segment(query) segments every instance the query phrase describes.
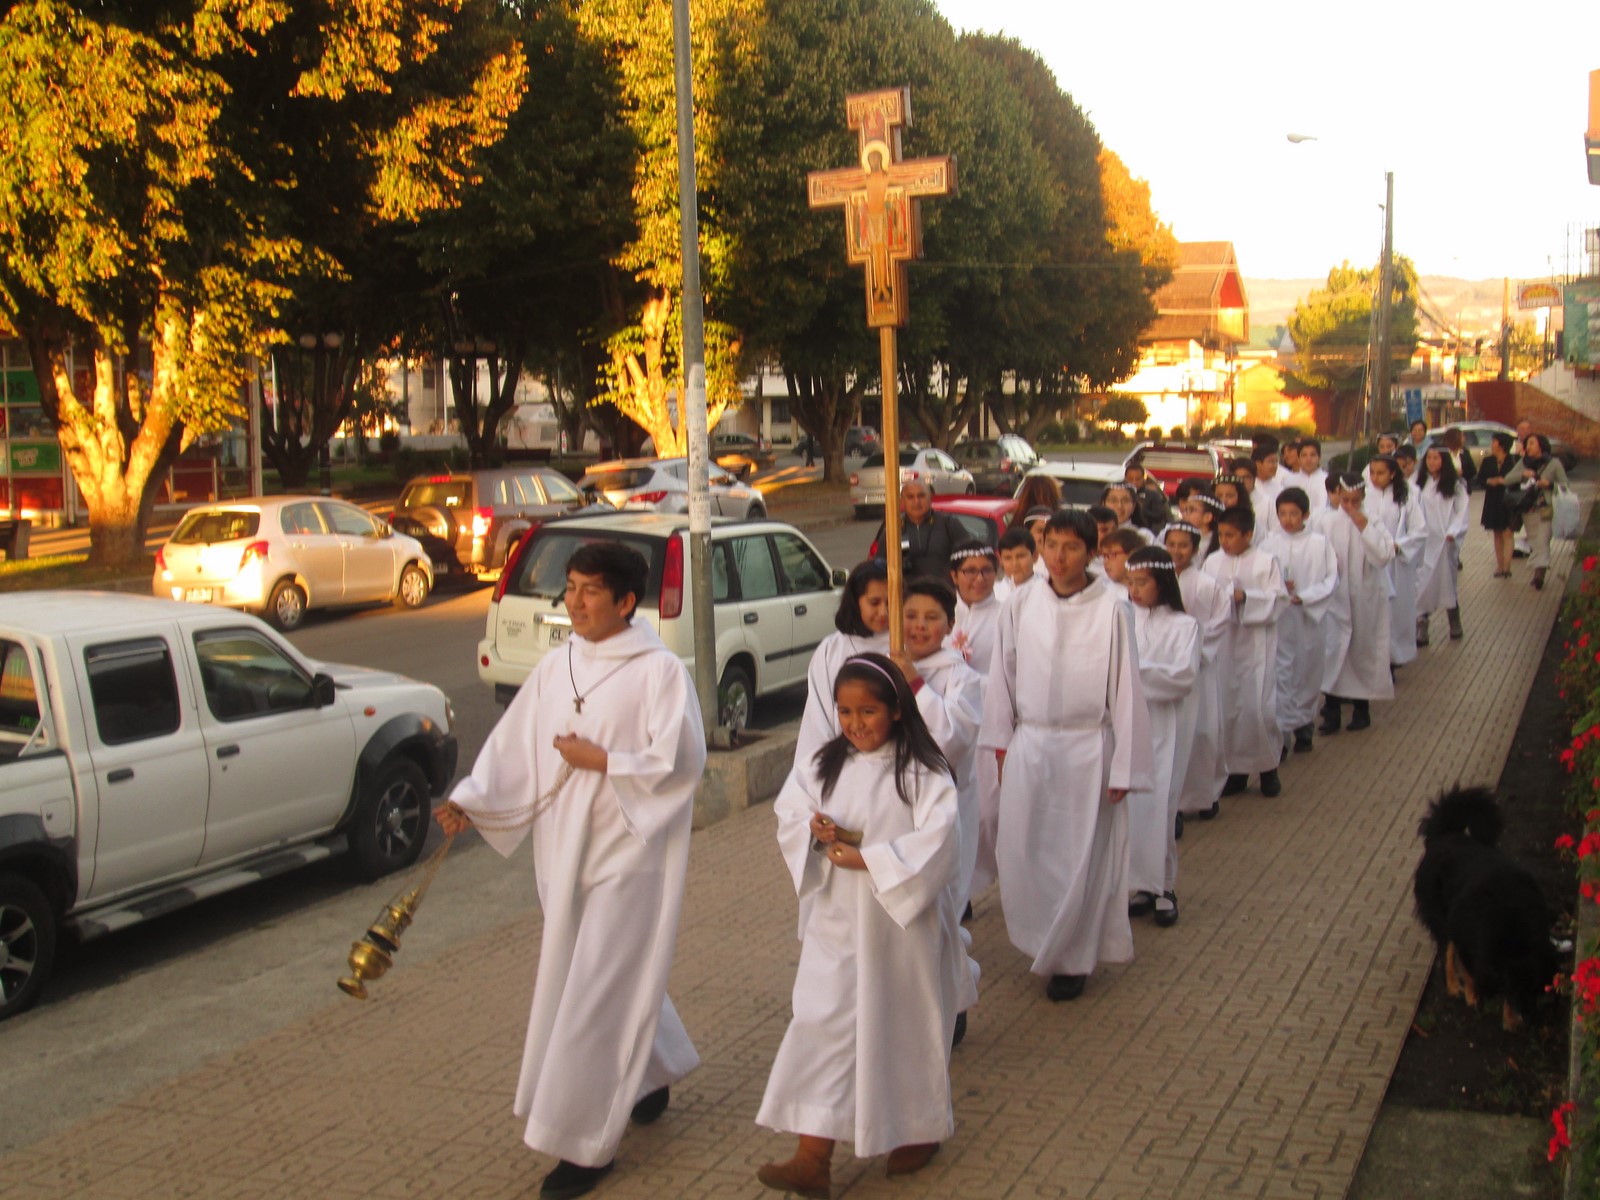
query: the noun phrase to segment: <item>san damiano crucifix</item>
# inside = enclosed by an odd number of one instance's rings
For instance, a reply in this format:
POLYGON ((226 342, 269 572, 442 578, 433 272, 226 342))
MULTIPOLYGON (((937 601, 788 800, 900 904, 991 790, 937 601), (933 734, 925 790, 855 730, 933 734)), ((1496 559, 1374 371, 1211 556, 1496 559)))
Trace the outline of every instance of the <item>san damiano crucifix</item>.
POLYGON ((943 197, 956 192, 955 158, 948 156, 902 161, 901 130, 912 123, 908 87, 850 95, 846 97, 847 126, 859 134, 859 166, 810 173, 808 177, 808 198, 811 209, 844 208, 848 262, 865 267, 867 325, 879 329, 883 408, 882 431, 885 454, 885 549, 887 558, 891 649, 897 652, 903 648, 902 580, 899 498, 896 328, 907 325, 909 314, 907 262, 921 256, 920 197, 943 197))

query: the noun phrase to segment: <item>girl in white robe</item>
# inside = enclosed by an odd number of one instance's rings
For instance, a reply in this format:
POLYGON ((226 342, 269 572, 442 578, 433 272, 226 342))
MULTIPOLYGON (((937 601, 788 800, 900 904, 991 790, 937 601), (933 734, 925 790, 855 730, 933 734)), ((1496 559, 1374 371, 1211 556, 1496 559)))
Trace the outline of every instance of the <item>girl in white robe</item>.
POLYGON ((1426 527, 1413 490, 1396 458, 1380 456, 1369 463, 1366 469, 1371 481, 1363 508, 1370 519, 1383 525, 1394 544, 1394 557, 1389 566, 1390 660, 1392 666, 1399 667, 1413 661, 1417 655, 1415 623, 1417 570, 1426 540, 1426 527))
POLYGON ((809 761, 821 747, 839 734, 832 685, 844 660, 864 652, 887 653, 889 617, 886 564, 880 560, 866 560, 850 571, 835 618, 836 632, 827 636, 813 653, 807 676, 807 697, 796 744, 796 760, 809 761))
POLYGON ((1092 518, 1080 510, 1059 510, 1046 525, 1042 558, 1051 577, 1019 590, 1002 611, 995 659, 988 678, 980 748, 1002 756, 997 854, 1002 905, 1012 944, 1032 958, 1031 972, 1049 977, 1046 996, 1058 1002, 1077 998, 1098 963, 1131 961, 1134 946, 1127 911, 1127 790, 1148 785, 1151 752, 1147 712, 1142 697, 1129 607, 1086 571, 1099 537, 1092 518))
MULTIPOLYGON (((987 675, 991 665, 998 621, 1003 602, 996 579, 1002 556, 974 541, 958 547, 952 553, 952 573, 959 594, 954 631, 948 643, 981 678, 987 675)), ((975 768, 979 818, 976 855, 966 881, 967 900, 991 886, 997 877, 994 847, 997 827, 999 776, 992 754, 977 755, 975 768)), ((1021 529, 1007 532, 1001 539, 1002 554, 1009 549, 1021 574, 1025 561, 1030 583, 1033 557, 1032 535, 1021 529)), ((1007 589, 1007 596, 1016 590, 1014 583, 1007 589)), ((978 701, 981 716, 981 694, 978 701)))
POLYGON ((1287 599, 1276 558, 1251 545, 1255 517, 1248 507, 1234 507, 1219 517, 1219 539, 1223 552, 1210 558, 1202 569, 1223 586, 1232 601, 1233 614, 1229 630, 1229 673, 1224 679, 1224 757, 1228 775, 1222 796, 1235 795, 1247 789, 1250 775, 1260 775, 1262 795, 1274 797, 1282 791, 1277 769, 1282 750, 1277 721, 1277 621, 1287 599))
POLYGON ((849 1140, 860 1157, 888 1153, 891 1176, 923 1167, 953 1128, 948 1062, 964 962, 950 888, 959 866, 958 805, 954 781, 899 670, 882 655, 867 654, 845 662, 836 681, 841 733, 812 760, 798 760, 775 804, 780 848, 799 896, 810 900, 793 995, 793 1015, 772 1068, 756 1121, 767 1128, 800 1136, 794 1158, 760 1168, 758 1179, 775 1190, 827 1195, 834 1143, 849 1140))
POLYGON ((1199 542, 1193 558, 1194 567, 1202 566, 1208 557, 1217 550, 1215 521, 1226 506, 1212 494, 1209 484, 1201 484, 1179 506, 1185 522, 1195 527, 1199 532, 1199 542))
POLYGON ((1325 696, 1323 732, 1332 733, 1340 728, 1343 702, 1352 702, 1351 732, 1370 726, 1369 701, 1394 697, 1393 678, 1390 668, 1390 618, 1388 570, 1394 556, 1394 543, 1382 521, 1371 519, 1364 510, 1365 491, 1359 475, 1348 473, 1329 476, 1329 508, 1319 516, 1319 526, 1337 556, 1341 582, 1341 602, 1330 618, 1323 686, 1325 696))
POLYGON ((1173 559, 1186 612, 1199 623, 1201 658, 1195 689, 1197 699, 1195 729, 1186 773, 1181 783, 1179 804, 1181 813, 1209 821, 1220 812, 1219 798, 1227 776, 1222 749, 1223 708, 1223 680, 1228 676, 1228 637, 1232 616, 1232 602, 1221 585, 1199 568, 1193 559, 1201 540, 1201 531, 1192 525, 1176 524, 1169 527, 1166 546, 1173 559))
POLYGON ((1260 546, 1278 560, 1288 598, 1278 624, 1277 674, 1278 692, 1278 722, 1285 746, 1302 753, 1313 748, 1313 723, 1322 693, 1326 638, 1325 624, 1340 581, 1336 557, 1326 538, 1306 525, 1311 503, 1301 487, 1285 487, 1277 498, 1278 532, 1268 534, 1260 546))
POLYGON ((1124 481, 1107 485, 1103 491, 1101 503, 1110 509, 1117 517, 1116 529, 1128 531, 1140 540, 1141 545, 1148 545, 1152 539, 1152 533, 1136 524, 1139 508, 1137 490, 1124 481))
POLYGON ((1176 827, 1180 795, 1187 768, 1198 703, 1195 687, 1200 664, 1200 627, 1185 611, 1172 558, 1163 548, 1148 547, 1130 555, 1128 589, 1132 600, 1141 684, 1149 711, 1152 743, 1151 787, 1129 793, 1130 887, 1136 891, 1130 914, 1139 916, 1146 910, 1146 896, 1157 926, 1168 927, 1178 920, 1176 827))
POLYGON ((1432 614, 1442 608, 1446 610, 1451 640, 1462 638, 1457 579, 1460 567, 1460 545, 1468 532, 1468 498, 1466 486, 1458 479, 1452 457, 1437 447, 1429 447, 1419 474, 1418 502, 1426 533, 1418 574, 1416 625, 1416 641, 1419 646, 1429 645, 1429 625, 1432 614))

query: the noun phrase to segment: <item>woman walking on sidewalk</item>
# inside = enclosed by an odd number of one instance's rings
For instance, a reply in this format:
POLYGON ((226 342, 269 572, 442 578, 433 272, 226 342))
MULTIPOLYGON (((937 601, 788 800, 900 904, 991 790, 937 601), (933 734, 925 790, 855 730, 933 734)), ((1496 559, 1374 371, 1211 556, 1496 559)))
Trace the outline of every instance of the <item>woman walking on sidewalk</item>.
POLYGON ((1459 480, 1453 459, 1439 447, 1430 445, 1418 475, 1418 501, 1427 531, 1418 577, 1417 620, 1417 645, 1429 645, 1429 622, 1433 613, 1441 607, 1446 610, 1451 640, 1463 637, 1459 606, 1457 579, 1460 567, 1460 544, 1468 531, 1468 498, 1466 486, 1459 480))
POLYGON ((1481 527, 1491 532, 1496 562, 1495 578, 1510 578, 1513 558, 1515 512, 1507 499, 1506 476, 1518 467, 1520 459, 1513 451, 1515 440, 1511 433, 1495 433, 1489 451, 1480 465, 1477 475, 1484 498, 1480 520, 1481 527))
POLYGON ((1567 485, 1566 473, 1561 461, 1552 455, 1549 439, 1544 434, 1532 433, 1526 439, 1524 457, 1504 476, 1507 496, 1517 495, 1530 548, 1530 564, 1533 568, 1532 587, 1543 589, 1550 562, 1551 522, 1551 492, 1557 486, 1567 485))

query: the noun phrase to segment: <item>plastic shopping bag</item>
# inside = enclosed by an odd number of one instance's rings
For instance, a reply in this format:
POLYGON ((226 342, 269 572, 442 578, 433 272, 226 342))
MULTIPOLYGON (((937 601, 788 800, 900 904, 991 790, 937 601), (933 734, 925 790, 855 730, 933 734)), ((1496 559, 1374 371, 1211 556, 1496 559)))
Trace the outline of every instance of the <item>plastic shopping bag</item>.
POLYGON ((1552 501, 1551 536, 1555 539, 1576 539, 1579 534, 1579 507, 1577 495, 1569 487, 1558 485, 1554 490, 1552 501))

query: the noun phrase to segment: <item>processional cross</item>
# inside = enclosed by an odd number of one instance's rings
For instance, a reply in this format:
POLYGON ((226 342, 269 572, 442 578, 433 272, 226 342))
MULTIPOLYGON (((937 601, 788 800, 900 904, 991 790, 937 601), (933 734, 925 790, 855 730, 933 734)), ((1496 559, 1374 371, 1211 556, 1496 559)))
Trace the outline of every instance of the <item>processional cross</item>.
POLYGON ((879 329, 882 382, 885 507, 884 535, 888 572, 891 650, 899 651, 903 644, 902 583, 899 498, 896 328, 906 326, 909 316, 907 262, 921 256, 920 197, 943 197, 956 192, 955 158, 948 156, 902 161, 901 130, 912 123, 908 87, 850 95, 846 97, 847 127, 858 132, 861 165, 809 173, 808 198, 811 209, 844 208, 848 261, 865 267, 867 325, 879 329))

